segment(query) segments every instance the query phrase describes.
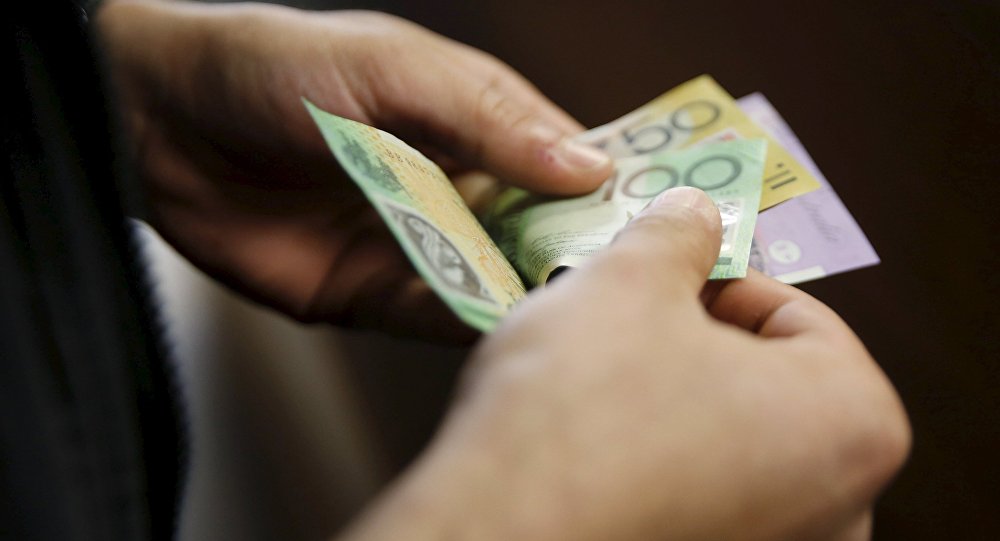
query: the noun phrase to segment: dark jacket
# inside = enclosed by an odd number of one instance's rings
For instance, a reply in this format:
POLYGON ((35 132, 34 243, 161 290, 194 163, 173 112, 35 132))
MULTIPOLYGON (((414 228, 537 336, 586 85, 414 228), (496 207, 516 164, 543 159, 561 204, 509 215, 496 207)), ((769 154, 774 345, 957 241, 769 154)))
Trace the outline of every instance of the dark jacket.
POLYGON ((98 66, 88 40, 84 14, 77 2, 40 0, 12 3, 2 23, 4 104, 3 151, 7 161, 0 184, 0 494, 0 539, 166 539, 172 537, 178 496, 179 447, 177 422, 145 278, 127 227, 122 194, 136 188, 123 182, 127 160, 116 149, 117 132, 110 121, 98 66))

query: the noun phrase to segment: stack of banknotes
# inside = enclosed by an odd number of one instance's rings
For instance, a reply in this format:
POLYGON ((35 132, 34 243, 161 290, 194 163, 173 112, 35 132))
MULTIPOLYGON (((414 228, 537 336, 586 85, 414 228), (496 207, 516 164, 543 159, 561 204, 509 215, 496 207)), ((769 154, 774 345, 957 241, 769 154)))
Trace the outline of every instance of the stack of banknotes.
POLYGON ((540 286, 563 271, 578 266, 598 251, 660 192, 676 186, 693 186, 704 190, 718 206, 723 224, 722 248, 709 279, 739 279, 752 267, 787 283, 798 283, 878 263, 879 259, 863 233, 784 120, 761 93, 735 100, 709 76, 701 76, 671 90, 618 120, 579 135, 580 141, 603 149, 616 159, 614 174, 594 193, 574 198, 547 198, 512 187, 501 193, 483 216, 475 216, 440 167, 398 138, 374 128, 327 113, 305 102, 334 155, 386 222, 419 273, 464 322, 483 331, 491 331, 531 287, 540 286))

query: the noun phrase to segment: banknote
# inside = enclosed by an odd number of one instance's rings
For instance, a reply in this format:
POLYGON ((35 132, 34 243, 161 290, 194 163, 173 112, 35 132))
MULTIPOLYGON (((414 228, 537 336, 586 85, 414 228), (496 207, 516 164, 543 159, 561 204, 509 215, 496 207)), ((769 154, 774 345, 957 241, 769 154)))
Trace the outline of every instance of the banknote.
POLYGON ((813 174, 767 133, 750 120, 738 107, 732 97, 708 75, 702 75, 669 91, 638 109, 610 123, 588 131, 578 137, 580 141, 602 148, 615 157, 624 157, 675 150, 715 141, 739 138, 767 138, 769 143, 761 197, 760 209, 764 210, 792 198, 817 189, 820 184, 813 174))
POLYGON ((715 200, 724 221, 723 244, 711 278, 737 278, 745 275, 748 263, 790 283, 879 262, 869 243, 790 130, 762 96, 754 95, 741 100, 745 115, 710 78, 702 77, 670 92, 636 112, 580 137, 617 155, 615 173, 597 191, 582 197, 554 200, 514 189, 500 195, 487 219, 488 234, 437 165, 391 134, 324 112, 306 101, 306 105, 336 158, 364 192, 427 283, 472 328, 488 331, 526 294, 526 285, 540 285, 563 269, 575 267, 606 245, 655 195, 673 186, 688 185, 703 189, 715 200), (823 187, 757 216, 765 194, 777 200, 807 191, 812 183, 823 187), (766 176, 780 168, 777 179, 766 176))
POLYGON ((394 136, 371 127, 327 113, 304 100, 307 108, 339 162, 362 190, 386 223, 420 274, 449 307, 467 324, 485 332, 490 331, 512 306, 526 294, 523 282, 468 208, 447 177, 436 164, 394 136))
POLYGON ((746 115, 770 134, 802 164, 820 182, 820 188, 761 213, 757 220, 750 262, 756 269, 787 283, 798 283, 880 263, 879 258, 861 229, 813 161, 801 143, 777 111, 762 94, 756 93, 740 98, 737 102, 746 115))
POLYGON ((766 161, 768 142, 764 139, 736 139, 675 152, 659 152, 617 159, 615 174, 594 193, 574 198, 548 199, 520 190, 509 190, 502 194, 486 218, 487 229, 528 285, 540 285, 562 270, 578 266, 612 240, 619 231, 659 193, 675 186, 693 186, 704 190, 719 208, 723 223, 723 241, 719 256, 709 279, 739 278, 746 275, 751 243, 761 191, 761 180, 766 161))

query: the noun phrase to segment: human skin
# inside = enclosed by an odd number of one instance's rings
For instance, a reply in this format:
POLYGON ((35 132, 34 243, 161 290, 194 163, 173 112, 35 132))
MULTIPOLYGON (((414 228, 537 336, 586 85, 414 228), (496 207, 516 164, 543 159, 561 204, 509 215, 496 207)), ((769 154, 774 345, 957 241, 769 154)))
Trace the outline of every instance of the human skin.
POLYGON ((524 301, 475 352, 452 411, 429 451, 348 534, 349 541, 392 539, 395 532, 407 531, 407 539, 634 540, 724 539, 729 540, 867 539, 870 534, 870 509, 875 497, 905 460, 910 438, 905 414, 891 385, 850 329, 829 308, 801 291, 758 274, 705 289, 705 279, 717 258, 721 228, 716 208, 701 191, 681 187, 630 222, 611 246, 582 267, 524 301))
MULTIPOLYGON (((804 293, 757 274, 721 285, 704 283, 719 249, 719 214, 698 190, 676 189, 634 219, 610 247, 586 265, 533 293, 474 351, 456 403, 430 448, 342 537, 354 541, 381 539, 655 540, 660 539, 854 539, 867 537, 872 501, 900 467, 909 447, 909 428, 897 395, 857 338, 831 310, 804 293)), ((415 144, 453 173, 483 170, 536 191, 571 195, 593 189, 611 172, 608 158, 567 142, 581 127, 519 76, 494 58, 387 15, 354 12, 317 14, 261 5, 205 6, 182 2, 108 1, 97 17, 143 179, 149 187, 152 224, 183 254, 223 282, 295 317, 447 339, 470 339, 418 278, 378 217, 335 164, 300 103, 301 95, 333 113, 381 127, 415 144)))
POLYGON ((611 172, 611 159, 597 150, 572 143, 567 137, 583 128, 513 70, 489 55, 437 35, 404 20, 371 12, 310 13, 266 5, 207 5, 178 2, 109 1, 98 14, 98 26, 131 133, 131 142, 150 196, 151 224, 181 253, 216 278, 255 299, 304 321, 327 321, 437 339, 470 339, 476 335, 457 323, 412 268, 375 212, 333 159, 301 101, 302 96, 332 113, 385 129, 415 145, 456 177, 465 176, 459 191, 481 188, 483 175, 466 174, 483 170, 536 192, 579 194, 597 187, 611 172))

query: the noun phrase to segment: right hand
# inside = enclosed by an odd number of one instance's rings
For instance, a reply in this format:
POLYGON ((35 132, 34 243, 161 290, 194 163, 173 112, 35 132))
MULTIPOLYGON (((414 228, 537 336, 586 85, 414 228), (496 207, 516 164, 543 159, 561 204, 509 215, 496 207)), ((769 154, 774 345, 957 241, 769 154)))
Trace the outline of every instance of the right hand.
POLYGON ((695 189, 672 190, 631 222, 605 252, 526 300, 476 352, 459 399, 436 442, 417 465, 353 533, 364 539, 389 536, 394 523, 421 524, 410 531, 464 539, 652 540, 657 539, 839 539, 867 537, 869 510, 877 494, 904 462, 911 437, 903 408, 894 390, 856 336, 834 312, 807 294, 758 274, 703 289, 719 248, 720 217, 708 197, 695 189))

